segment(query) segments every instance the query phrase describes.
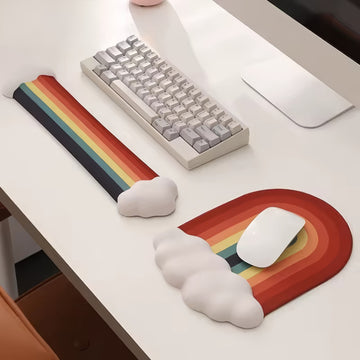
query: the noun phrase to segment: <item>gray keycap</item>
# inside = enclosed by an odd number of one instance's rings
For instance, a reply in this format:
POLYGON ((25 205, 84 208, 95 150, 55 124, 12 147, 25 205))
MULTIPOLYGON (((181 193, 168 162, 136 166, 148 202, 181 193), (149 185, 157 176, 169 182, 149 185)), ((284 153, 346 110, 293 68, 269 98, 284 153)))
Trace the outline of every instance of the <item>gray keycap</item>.
POLYGON ((174 111, 172 112, 179 116, 183 113, 186 112, 186 108, 184 106, 180 105, 177 106, 172 109, 174 111))
POLYGON ((130 72, 135 69, 136 69, 136 64, 133 63, 133 62, 129 62, 125 64, 124 67, 128 72, 130 72))
POLYGON ((102 72, 100 76, 102 80, 109 85, 111 84, 111 82, 118 78, 116 76, 113 72, 109 71, 111 70, 107 70, 103 72, 102 72))
POLYGON ((165 103, 171 99, 171 95, 168 94, 164 92, 165 93, 161 93, 158 97, 159 101, 163 102, 164 103, 165 103))
POLYGON ((231 131, 224 126, 220 124, 213 127, 212 130, 214 133, 220 137, 221 141, 223 141, 231 136, 231 131))
POLYGON ((151 63, 147 61, 144 61, 140 63, 139 66, 140 69, 145 72, 147 69, 151 68, 151 63))
POLYGON ((161 87, 155 86, 157 87, 152 88, 151 91, 154 95, 154 96, 159 97, 159 95, 160 95, 165 92, 164 91, 161 87))
POLYGON ((166 75, 168 73, 172 70, 172 67, 171 66, 167 64, 164 64, 160 66, 159 71, 160 71, 164 74, 166 75))
POLYGON ((179 121, 179 117, 177 115, 171 114, 167 116, 166 119, 170 125, 173 125, 174 123, 179 121))
POLYGON ((208 100, 209 102, 209 98, 208 97, 204 95, 201 95, 197 97, 196 100, 197 104, 200 104, 198 105, 203 106, 208 100))
POLYGON ((166 91, 171 95, 173 96, 180 90, 179 87, 175 86, 177 85, 173 85, 169 87, 168 87, 166 91))
POLYGON ((184 140, 192 146, 196 141, 201 140, 201 138, 193 129, 189 128, 183 128, 185 129, 181 130, 180 135, 184 140))
POLYGON ((131 75, 127 75, 129 76, 125 76, 123 79, 123 83, 127 86, 130 87, 130 85, 134 82, 136 82, 136 78, 133 76, 131 75))
POLYGON ((187 127, 186 123, 185 123, 181 121, 178 121, 173 124, 173 129, 178 132, 180 133, 181 131, 187 127))
POLYGON ((190 107, 189 108, 188 110, 195 116, 203 110, 201 106, 197 105, 194 105, 190 107))
POLYGON ((140 69, 136 68, 132 70, 131 73, 131 74, 137 78, 138 77, 142 75, 143 75, 143 73, 140 69))
POLYGON ((187 96, 185 92, 181 91, 180 91, 175 94, 175 98, 180 102, 181 102, 187 98, 187 96))
POLYGON ((122 80, 127 76, 131 75, 130 74, 129 72, 124 69, 120 69, 117 73, 118 74, 116 74, 119 79, 122 80))
POLYGON ((166 120, 162 119, 157 119, 153 121, 152 126, 161 134, 163 134, 165 130, 169 129, 171 128, 170 124, 168 124, 166 120))
POLYGON ((166 102, 166 105, 172 110, 177 106, 180 104, 174 99, 172 98, 166 102))
POLYGON ((209 143, 210 147, 212 147, 219 143, 220 141, 220 137, 217 135, 206 126, 205 125, 201 125, 195 129, 196 133, 209 143))
POLYGON ((100 76, 102 72, 106 71, 107 69, 107 67, 101 64, 99 64, 94 68, 94 72, 98 75, 100 76))
POLYGON ((146 46, 145 46, 141 48, 140 47, 139 52, 140 54, 145 57, 145 56, 151 52, 151 49, 146 46))
POLYGON ((226 114, 224 115, 222 115, 218 120, 222 125, 226 126, 231 122, 233 121, 232 117, 230 115, 226 114))
POLYGON ((100 51, 96 53, 95 58, 97 61, 107 67, 109 67, 114 64, 115 64, 115 60, 109 55, 104 51, 100 51))
POLYGON ((184 77, 180 76, 178 78, 177 76, 174 80, 174 82, 177 86, 181 87, 186 81, 186 79, 184 77))
POLYGON ((191 98, 187 98, 182 101, 182 105, 188 109, 190 107, 195 104, 193 99, 191 98))
POLYGON ((210 114, 206 111, 204 111, 200 112, 198 115, 197 113, 197 117, 202 123, 206 120, 210 118, 210 114))
POLYGON ((165 60, 160 58, 158 59, 157 59, 153 62, 153 66, 157 67, 158 68, 163 65, 166 64, 165 60))
POLYGON ((144 75, 140 75, 138 78, 138 82, 139 81, 144 84, 146 82, 150 80, 150 79, 147 75, 143 74, 144 75))
POLYGON ((158 115, 163 118, 165 118, 170 115, 172 114, 171 110, 166 107, 161 108, 158 112, 158 115))
POLYGON ((145 46, 145 44, 141 41, 135 41, 137 42, 133 43, 133 45, 132 45, 134 49, 139 50, 145 46))
POLYGON ((186 122, 186 123, 189 122, 189 121, 194 119, 194 117, 192 113, 188 112, 185 112, 180 115, 180 120, 186 122))
POLYGON ((147 81, 144 83, 144 86, 150 90, 155 87, 157 86, 156 82, 155 82, 151 80, 147 81))
POLYGON ((129 58, 125 56, 121 56, 121 57, 117 59, 117 62, 122 66, 123 66, 127 63, 131 61, 130 60, 129 58))
POLYGON ((157 98, 151 94, 147 95, 146 95, 143 100, 144 100, 145 103, 150 106, 154 101, 157 101, 157 98))
POLYGON ((206 102, 204 105, 205 110, 209 112, 209 113, 218 107, 217 106, 214 102, 206 102))
POLYGON ((144 61, 144 57, 140 55, 137 55, 133 57, 132 62, 133 62, 137 65, 138 65, 142 62, 144 61))
POLYGON ((169 129, 165 130, 164 134, 163 134, 166 139, 170 141, 178 137, 179 137, 179 133, 173 129, 169 129))
POLYGON ((214 109, 211 113, 214 118, 218 119, 225 114, 224 110, 219 108, 214 109))
POLYGON ((134 43, 138 41, 138 38, 134 35, 129 36, 126 40, 126 42, 132 46, 134 43))
POLYGON ((173 69, 171 70, 167 73, 167 77, 172 81, 177 77, 181 75, 175 70, 173 69))
POLYGON ((149 76, 150 77, 152 77, 158 73, 158 71, 155 67, 152 67, 148 68, 145 72, 145 74, 149 76))
POLYGON ((120 42, 116 45, 117 47, 123 55, 128 51, 132 48, 131 47, 126 41, 121 41, 123 42, 120 42))
POLYGON ((122 56, 122 54, 118 48, 114 46, 109 48, 106 51, 112 58, 116 60, 120 57, 122 56))
POLYGON ((142 87, 142 88, 137 91, 138 98, 139 96, 142 99, 147 95, 151 94, 149 93, 151 92, 147 89, 142 87))
POLYGON ((188 94, 189 96, 195 100, 197 97, 201 95, 201 91, 200 90, 195 88, 195 89, 190 90, 188 94))
POLYGON ((186 82, 182 84, 182 90, 187 93, 189 93, 190 90, 194 89, 194 85, 188 82, 186 82))
POLYGON ((151 108, 156 112, 157 112, 162 108, 164 107, 164 104, 158 101, 154 101, 151 105, 151 108))
POLYGON ((201 139, 201 140, 196 141, 194 145, 193 144, 194 149, 200 153, 204 152, 205 150, 209 149, 209 145, 205 140, 201 139))
POLYGON ((159 85, 165 90, 172 85, 172 82, 170 80, 166 79, 165 79, 161 81, 159 85))
POLYGON ((146 57, 148 60, 148 61, 152 63, 155 60, 159 57, 156 53, 152 52, 151 52, 147 54, 146 57))
POLYGON ((131 59, 138 55, 137 51, 133 49, 130 49, 126 54, 126 56, 130 59, 131 59))
POLYGON ((143 88, 143 86, 140 82, 136 81, 137 82, 133 82, 130 86, 130 88, 133 92, 137 93, 138 90, 142 88, 143 88))

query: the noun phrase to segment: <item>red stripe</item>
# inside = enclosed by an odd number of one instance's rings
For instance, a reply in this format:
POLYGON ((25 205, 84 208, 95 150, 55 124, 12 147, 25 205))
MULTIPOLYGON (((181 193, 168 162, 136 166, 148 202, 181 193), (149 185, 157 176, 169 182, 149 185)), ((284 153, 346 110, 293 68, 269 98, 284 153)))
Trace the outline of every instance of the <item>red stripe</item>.
POLYGON ((55 78, 48 76, 40 75, 37 80, 59 99, 79 120, 93 132, 119 157, 141 178, 144 180, 151 179, 158 175, 143 162, 123 144, 110 132, 104 127, 74 98, 57 82, 55 78))

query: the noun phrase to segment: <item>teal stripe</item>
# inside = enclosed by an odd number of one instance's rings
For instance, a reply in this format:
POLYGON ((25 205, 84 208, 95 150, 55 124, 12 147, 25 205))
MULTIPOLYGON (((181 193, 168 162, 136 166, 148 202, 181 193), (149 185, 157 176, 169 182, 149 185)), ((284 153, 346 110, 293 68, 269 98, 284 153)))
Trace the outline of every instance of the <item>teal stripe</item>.
POLYGON ((85 141, 80 138, 67 124, 63 122, 61 118, 56 114, 39 98, 27 87, 25 83, 20 85, 21 90, 25 92, 28 97, 29 97, 64 131, 98 164, 124 191, 131 187, 117 174, 87 145, 85 141))
POLYGON ((242 262, 236 265, 231 268, 231 271, 237 274, 238 274, 247 269, 251 267, 252 265, 249 264, 243 261, 242 262))
POLYGON ((235 243, 227 248, 217 253, 217 254, 225 259, 230 256, 235 254, 236 252, 237 243, 235 243))

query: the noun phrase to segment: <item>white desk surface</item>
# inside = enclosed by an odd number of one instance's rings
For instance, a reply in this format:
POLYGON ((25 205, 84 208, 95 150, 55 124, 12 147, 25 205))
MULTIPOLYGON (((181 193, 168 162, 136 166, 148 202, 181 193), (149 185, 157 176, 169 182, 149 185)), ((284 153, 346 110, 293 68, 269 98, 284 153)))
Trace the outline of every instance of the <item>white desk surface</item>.
POLYGON ((356 359, 359 353, 360 294, 359 287, 360 264, 359 243, 360 227, 358 206, 360 202, 360 111, 355 108, 321 128, 306 130, 295 125, 242 82, 240 75, 243 66, 272 55, 275 51, 260 38, 209 0, 168 0, 160 6, 152 8, 129 7, 127 0, 63 0, 59 1, 34 0, 2 3, 0 18, 1 85, 17 72, 16 67, 44 66, 53 68, 59 82, 75 96, 86 108, 127 146, 159 174, 170 176, 179 186, 179 195, 176 213, 166 218, 145 220, 118 216, 114 202, 70 154, 35 120, 14 101, 0 96, 0 200, 9 207, 51 257, 139 357, 156 360, 219 359, 249 358, 254 359, 356 359), (345 268, 332 279, 267 316, 259 329, 243 330, 226 323, 217 323, 185 307, 178 290, 166 284, 154 262, 152 236, 165 229, 179 225, 211 208, 251 191, 270 188, 288 188, 307 192, 329 202, 344 216, 350 226, 354 240, 353 254, 345 268), (79 62, 101 49, 116 43, 133 33, 138 34, 163 56, 167 58, 234 113, 241 116, 250 129, 250 145, 190 172, 183 168, 85 76, 81 73, 79 62))

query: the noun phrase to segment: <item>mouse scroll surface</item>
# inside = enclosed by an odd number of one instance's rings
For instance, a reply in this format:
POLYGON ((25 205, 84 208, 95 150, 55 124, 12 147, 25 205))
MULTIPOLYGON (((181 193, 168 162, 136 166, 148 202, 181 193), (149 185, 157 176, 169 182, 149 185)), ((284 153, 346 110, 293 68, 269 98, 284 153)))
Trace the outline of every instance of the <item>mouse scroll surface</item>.
POLYGON ((291 212, 277 207, 268 207, 255 217, 255 218, 244 231, 237 244, 237 254, 242 260, 256 267, 264 268, 271 265, 275 262, 305 224, 305 220, 301 217, 291 212))

